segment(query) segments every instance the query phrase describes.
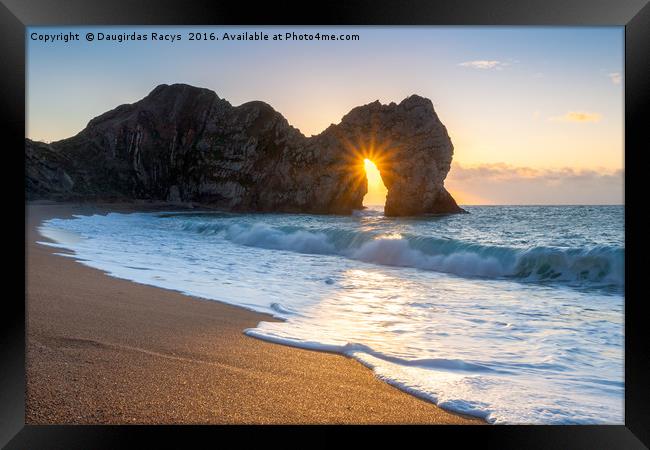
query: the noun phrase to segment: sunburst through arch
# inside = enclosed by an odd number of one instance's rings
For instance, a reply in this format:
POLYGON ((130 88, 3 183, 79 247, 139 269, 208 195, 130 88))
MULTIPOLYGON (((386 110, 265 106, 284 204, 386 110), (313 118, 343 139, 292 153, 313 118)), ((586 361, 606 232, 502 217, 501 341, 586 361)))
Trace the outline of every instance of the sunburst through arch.
POLYGON ((354 140, 343 137, 341 141, 347 150, 344 166, 346 171, 351 171, 353 180, 351 188, 356 189, 363 183, 367 183, 368 190, 363 200, 363 206, 385 206, 386 199, 390 188, 392 176, 392 160, 398 147, 391 140, 379 139, 374 131, 365 136, 359 136, 354 140))
POLYGON ((383 181, 380 173, 375 162, 368 158, 364 158, 364 169, 368 185, 368 190, 363 200, 363 206, 367 207, 370 206, 384 206, 386 201, 387 189, 383 181))

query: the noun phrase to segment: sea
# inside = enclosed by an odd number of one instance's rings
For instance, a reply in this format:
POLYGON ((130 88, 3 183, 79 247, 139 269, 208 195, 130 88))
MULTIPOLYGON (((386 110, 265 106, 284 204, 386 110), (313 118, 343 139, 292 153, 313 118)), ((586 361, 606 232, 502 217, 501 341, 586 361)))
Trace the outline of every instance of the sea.
POLYGON ((370 207, 348 216, 289 214, 248 214, 196 211, 97 214, 47 220, 39 231, 52 241, 41 243, 72 251, 60 253, 113 276, 271 314, 282 321, 264 321, 243 332, 252 337, 285 345, 344 354, 363 363, 381 380, 451 411, 479 417, 496 424, 624 424, 624 206, 464 206, 469 213, 402 218, 385 217, 380 206, 370 207))

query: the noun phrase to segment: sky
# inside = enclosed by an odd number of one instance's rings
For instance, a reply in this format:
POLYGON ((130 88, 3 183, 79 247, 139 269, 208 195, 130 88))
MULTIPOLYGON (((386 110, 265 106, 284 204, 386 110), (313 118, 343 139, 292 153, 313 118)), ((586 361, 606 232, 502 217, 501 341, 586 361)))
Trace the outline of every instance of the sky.
POLYGON ((71 136, 82 130, 92 118, 123 103, 134 103, 160 84, 185 83, 210 89, 235 106, 256 99, 270 104, 308 137, 339 121, 351 108, 378 100, 383 103, 398 102, 414 93, 431 99, 454 144, 454 160, 445 185, 460 204, 623 204, 624 150, 624 27, 441 27, 103 27, 30 27, 27 31, 27 138, 49 142, 71 136), (87 32, 111 34, 180 34, 181 41, 86 41, 87 32), (272 40, 272 35, 288 33, 358 34, 358 41, 272 40), (223 41, 222 35, 246 32, 268 33, 270 41, 223 41), (81 40, 72 42, 31 40, 32 33, 42 34, 79 33, 81 40), (188 41, 189 32, 213 32, 220 40, 188 41))

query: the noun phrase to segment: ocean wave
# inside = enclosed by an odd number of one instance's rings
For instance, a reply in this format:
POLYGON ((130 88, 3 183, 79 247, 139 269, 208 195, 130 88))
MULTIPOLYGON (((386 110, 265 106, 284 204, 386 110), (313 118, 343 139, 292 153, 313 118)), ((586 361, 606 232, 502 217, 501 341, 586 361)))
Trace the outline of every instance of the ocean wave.
POLYGON ((362 354, 368 355, 381 360, 405 367, 413 367, 431 369, 468 372, 471 373, 511 373, 508 371, 489 367, 484 364, 469 362, 458 359, 436 358, 411 359, 394 356, 378 351, 367 345, 359 343, 348 343, 340 345, 332 344, 324 344, 319 342, 307 341, 278 336, 263 329, 257 328, 249 328, 244 330, 244 334, 260 339, 266 340, 272 342, 306 349, 338 353, 353 357, 362 354))
POLYGON ((521 207, 505 215, 507 208, 482 209, 471 216, 436 219, 391 219, 383 217, 359 217, 264 214, 169 214, 147 213, 83 216, 73 219, 51 219, 41 230, 49 245, 70 250, 62 253, 113 276, 267 313, 282 321, 263 321, 245 334, 277 343, 344 354, 371 368, 377 377, 398 388, 450 410, 482 417, 493 423, 595 424, 623 422, 622 333, 624 244, 616 221, 605 216, 588 219, 570 210, 559 211, 571 220, 558 223, 559 212, 521 207), (371 270, 369 264, 401 265, 405 269, 371 270), (424 270, 447 272, 476 278, 427 274, 424 270), (513 223, 512 215, 526 216, 522 223, 513 223), (52 228, 69 233, 50 234, 52 228))
POLYGON ((594 283, 601 285, 623 286, 624 282, 624 248, 604 245, 581 248, 532 247, 526 248, 486 245, 446 238, 403 234, 389 235, 374 232, 322 227, 317 229, 309 229, 297 226, 273 226, 263 223, 191 223, 183 223, 183 229, 207 235, 220 234, 226 239, 234 243, 246 246, 311 254, 335 255, 374 264, 413 268, 473 277, 507 278, 525 281, 594 283))

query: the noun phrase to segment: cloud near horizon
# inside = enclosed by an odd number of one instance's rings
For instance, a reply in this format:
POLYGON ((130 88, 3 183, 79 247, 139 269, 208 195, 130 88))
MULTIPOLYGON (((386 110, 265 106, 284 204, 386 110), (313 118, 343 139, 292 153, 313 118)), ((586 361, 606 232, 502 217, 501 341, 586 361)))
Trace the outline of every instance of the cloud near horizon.
POLYGON ((581 170, 570 168, 542 169, 514 166, 504 163, 485 164, 466 166, 454 162, 445 183, 452 194, 458 193, 458 201, 467 204, 622 204, 624 199, 624 170, 607 170, 603 169, 581 170))
POLYGON ((612 72, 614 73, 609 73, 608 76, 612 82, 613 84, 620 85, 622 81, 622 74, 619 72, 612 72))
POLYGON ((468 61, 460 63, 459 65, 464 67, 468 67, 476 69, 495 69, 499 70, 510 64, 495 60, 475 60, 473 61, 468 61))
POLYGON ((598 122, 602 119, 602 115, 598 113, 590 112, 574 111, 570 111, 565 114, 561 116, 556 116, 548 118, 550 121, 573 122, 583 123, 588 122, 598 122))

